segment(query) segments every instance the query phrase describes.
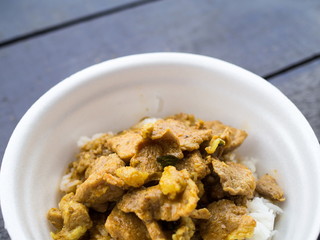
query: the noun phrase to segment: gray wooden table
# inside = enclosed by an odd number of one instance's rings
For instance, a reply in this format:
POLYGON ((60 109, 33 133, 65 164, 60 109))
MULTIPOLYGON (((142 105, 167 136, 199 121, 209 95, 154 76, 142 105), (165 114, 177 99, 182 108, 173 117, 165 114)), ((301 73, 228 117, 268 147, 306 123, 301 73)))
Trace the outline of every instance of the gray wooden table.
MULTIPOLYGON (((196 53, 215 57, 231 62, 247 69, 263 77, 277 87, 295 103, 309 121, 320 140, 320 0, 301 1, 297 0, 257 0, 253 1, 245 0, 240 1, 222 0, 141 0, 122 0, 96 1, 76 0, 71 1, 59 0, 51 1, 31 0, 27 1, 17 0, 2 0, 0 4, 0 157, 1 160, 10 136, 19 120, 32 104, 36 100, 51 87, 63 79, 83 68, 113 58, 137 53, 171 51, 196 53)), ((10 239, 4 228, 0 212, 0 239, 6 240, 10 239)))

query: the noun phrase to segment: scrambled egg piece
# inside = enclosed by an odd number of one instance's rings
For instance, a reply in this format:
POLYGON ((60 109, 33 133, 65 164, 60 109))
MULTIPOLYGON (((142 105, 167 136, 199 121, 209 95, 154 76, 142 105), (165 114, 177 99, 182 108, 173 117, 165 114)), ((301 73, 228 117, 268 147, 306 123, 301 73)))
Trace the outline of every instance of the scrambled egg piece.
POLYGON ((149 175, 147 172, 140 171, 133 167, 128 166, 126 167, 122 167, 117 169, 115 173, 120 178, 129 186, 135 187, 139 187, 143 185, 147 179, 149 175))
POLYGON ((237 229, 236 229, 228 235, 228 236, 226 240, 238 240, 247 239, 253 237, 254 231, 256 224, 255 220, 250 216, 246 215, 245 215, 241 217, 240 223, 237 229))
POLYGON ((165 168, 159 183, 160 188, 163 194, 168 196, 169 199, 175 199, 177 194, 178 194, 184 191, 186 187, 187 183, 186 181, 189 177, 189 173, 185 170, 177 171, 175 167, 171 166, 170 166, 165 167, 165 168))

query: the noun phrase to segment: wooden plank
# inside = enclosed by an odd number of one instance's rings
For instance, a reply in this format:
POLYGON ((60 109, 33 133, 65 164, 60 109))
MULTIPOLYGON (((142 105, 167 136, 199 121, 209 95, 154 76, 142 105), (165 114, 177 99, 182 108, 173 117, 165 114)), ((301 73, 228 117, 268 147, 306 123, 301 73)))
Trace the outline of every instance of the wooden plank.
POLYGON ((264 75, 274 71, 300 59, 313 54, 320 49, 320 16, 317 11, 316 7, 320 7, 320 1, 280 1, 275 0, 265 1, 258 0, 253 2, 248 0, 237 1, 227 4, 223 1, 205 0, 201 1, 189 0, 177 0, 173 2, 168 0, 156 2, 96 19, 31 39, 0 49, 0 77, 1 81, 0 96, 7 99, 2 104, 11 111, 13 116, 5 128, 0 127, 2 135, 0 146, 1 155, 11 132, 17 122, 34 101, 52 86, 71 74, 87 66, 109 59, 125 55, 145 52, 164 51, 180 51, 207 55, 220 58, 239 65, 259 74, 264 75))
POLYGON ((88 15, 103 11, 126 4, 126 3, 135 2, 135 0, 112 0, 104 1, 100 0, 96 1, 80 0, 74 0, 70 1, 62 0, 47 1, 35 0, 30 0, 26 1, 22 0, 2 0, 0 3, 0 43, 10 39, 42 29, 88 15))
POLYGON ((3 240, 10 240, 10 238, 7 232, 4 227, 4 221, 3 223, 1 208, 0 210, 0 239, 3 240))
POLYGON ((270 82, 281 90, 301 111, 307 119, 315 132, 317 137, 320 142, 320 77, 320 59, 307 65, 301 67, 297 69, 281 75, 277 77, 271 79, 270 82))

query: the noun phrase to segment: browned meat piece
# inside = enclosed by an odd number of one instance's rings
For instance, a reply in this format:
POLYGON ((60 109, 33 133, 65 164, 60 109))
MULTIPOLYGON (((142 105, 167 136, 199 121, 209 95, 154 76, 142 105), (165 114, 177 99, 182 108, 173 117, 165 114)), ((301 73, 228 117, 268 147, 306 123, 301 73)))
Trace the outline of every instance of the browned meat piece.
POLYGON ((92 140, 88 142, 83 146, 82 145, 81 150, 77 157, 79 159, 71 164, 70 165, 70 169, 72 169, 72 179, 83 179, 86 169, 93 163, 94 163, 97 158, 101 156, 106 156, 110 154, 112 152, 104 145, 106 145, 106 141, 112 136, 108 134, 103 134, 102 136, 96 139, 92 140))
POLYGON ((162 147, 162 151, 163 151, 162 155, 171 155, 176 157, 180 159, 182 159, 184 156, 182 152, 183 149, 181 147, 179 143, 179 139, 171 130, 167 130, 162 136, 158 138, 153 140, 153 142, 158 144, 162 147))
POLYGON ((180 222, 181 222, 179 227, 176 231, 172 236, 172 240, 190 240, 193 236, 195 232, 195 225, 191 218, 189 217, 182 217, 180 222))
POLYGON ((207 208, 203 208, 201 209, 195 209, 190 215, 191 218, 198 219, 209 219, 211 216, 211 214, 207 208))
POLYGON ((208 209, 212 215, 208 220, 201 220, 199 227, 201 236, 202 236, 203 240, 223 240, 227 239, 232 240, 241 240, 249 238, 253 236, 254 230, 256 224, 255 220, 251 217, 247 215, 247 211, 246 207, 240 206, 236 206, 232 201, 223 199, 217 202, 214 202, 208 205, 208 209))
POLYGON ((126 186, 123 180, 114 175, 117 168, 125 165, 123 161, 115 154, 111 154, 106 157, 101 157, 95 166, 91 170, 92 174, 77 188, 75 196, 75 200, 84 204, 89 207, 92 207, 96 210, 101 212, 105 211, 107 207, 106 203, 109 201, 117 201, 123 194, 126 186))
POLYGON ((103 174, 101 173, 97 173, 89 176, 89 178, 77 188, 75 196, 75 200, 95 209, 96 211, 100 211, 102 212, 106 210, 107 206, 108 205, 104 205, 109 201, 116 201, 120 199, 124 192, 125 185, 123 181, 117 177, 107 173, 103 174))
POLYGON ((72 179, 77 179, 84 180, 84 178, 85 172, 90 165, 95 162, 95 161, 97 157, 94 153, 90 152, 80 152, 78 155, 78 160, 72 163, 71 165, 71 169, 72 175, 71 174, 72 179))
POLYGON ((157 144, 153 144, 150 140, 144 144, 142 144, 138 147, 138 151, 136 155, 132 158, 129 165, 141 171, 146 172, 151 175, 153 174, 160 173, 162 168, 160 164, 160 163, 157 162, 157 157, 161 156, 163 154, 161 145, 157 144))
POLYGON ((172 116, 167 117, 166 119, 172 119, 177 120, 182 122, 188 126, 194 126, 196 122, 196 120, 194 116, 195 115, 183 113, 178 113, 180 114, 176 114, 172 116))
POLYGON ((170 234, 162 230, 158 223, 159 222, 153 221, 149 223, 146 223, 146 225, 149 235, 150 236, 152 240, 171 240, 170 235, 170 234))
POLYGON ((162 166, 157 162, 157 158, 161 156, 170 155, 174 156, 180 159, 183 158, 183 154, 179 146, 179 142, 177 138, 169 131, 159 139, 154 141, 150 140, 146 140, 146 141, 138 145, 137 150, 137 154, 132 158, 130 162, 130 166, 134 167, 143 172, 146 172, 150 174, 154 174, 158 173, 162 171, 162 166))
POLYGON ((213 133, 212 132, 213 136, 217 136, 223 139, 226 143, 223 149, 225 153, 233 151, 235 148, 239 147, 246 138, 247 137, 247 133, 245 131, 225 125, 219 121, 211 121, 209 122, 204 122, 204 127, 207 129, 212 129, 213 133))
POLYGON ((92 225, 92 222, 88 213, 88 209, 82 204, 74 201, 74 193, 69 193, 62 198, 59 204, 59 208, 63 219, 63 227, 60 232, 55 233, 51 233, 52 238, 56 240, 77 240, 81 238, 92 225))
POLYGON ((151 174, 160 173, 162 169, 161 165, 157 162, 157 157, 161 156, 163 154, 161 145, 152 143, 153 142, 149 141, 144 144, 139 145, 137 154, 132 158, 130 162, 130 166, 134 167, 139 170, 145 172, 146 172, 151 175, 151 174))
POLYGON ((116 207, 115 206, 107 219, 105 226, 108 232, 114 240, 147 240, 151 239, 149 235, 146 227, 144 223, 133 213, 125 213, 120 210, 116 207))
POLYGON ((211 172, 208 166, 208 161, 202 158, 202 157, 199 151, 194 151, 191 153, 185 158, 181 161, 180 161, 174 166, 179 170, 186 169, 191 175, 192 179, 196 180, 198 179, 202 179, 211 172))
POLYGON ((213 159, 212 163, 214 172, 220 177, 220 183, 222 184, 223 190, 227 192, 231 195, 239 195, 246 196, 250 198, 253 197, 254 191, 256 186, 255 179, 252 173, 248 168, 241 164, 232 162, 224 162, 214 159, 213 159))
POLYGON ((126 131, 122 133, 114 136, 114 137, 108 139, 107 141, 107 145, 110 149, 118 154, 120 158, 128 162, 132 156, 133 157, 136 153, 136 147, 144 140, 142 136, 138 132, 132 131, 126 131))
POLYGON ((180 144, 182 150, 192 151, 198 149, 200 144, 204 141, 209 140, 212 136, 212 131, 208 129, 199 129, 195 127, 189 127, 184 123, 180 121, 172 119, 165 120, 159 120, 154 124, 153 128, 153 132, 151 138, 154 139, 158 139, 167 133, 170 129, 174 135, 176 135, 179 140, 180 144))
POLYGON ((92 153, 98 157, 101 156, 106 156, 110 154, 112 152, 106 147, 107 140, 113 136, 112 134, 102 134, 102 135, 88 142, 81 147, 81 152, 88 152, 92 153))
POLYGON ((49 221, 56 229, 61 230, 63 226, 63 221, 62 214, 60 210, 56 208, 52 208, 48 211, 47 218, 49 221))
POLYGON ((180 217, 189 216, 196 207, 197 203, 199 199, 198 194, 199 191, 196 184, 190 178, 186 180, 187 184, 184 191, 179 194, 175 199, 170 199, 165 195, 162 192, 159 185, 153 186, 152 187, 135 190, 130 193, 125 194, 118 204, 118 206, 122 211, 127 212, 135 212, 138 217, 142 220, 148 223, 154 220, 177 221, 180 217))
POLYGON ((160 216, 160 205, 163 200, 165 196, 162 194, 159 185, 147 188, 143 188, 135 190, 124 195, 122 199, 118 203, 118 208, 125 212, 134 212, 142 220, 146 222, 152 222, 154 218, 156 219, 160 219, 159 214, 160 216))
POLYGON ((125 166, 125 162, 120 159, 117 155, 118 154, 111 154, 107 156, 102 156, 95 160, 87 169, 85 174, 87 179, 92 173, 100 172, 109 173, 114 175, 117 169, 125 166))
POLYGON ((256 191, 263 196, 272 200, 283 201, 285 200, 283 191, 278 184, 275 179, 270 175, 268 174, 264 174, 257 182, 256 191))

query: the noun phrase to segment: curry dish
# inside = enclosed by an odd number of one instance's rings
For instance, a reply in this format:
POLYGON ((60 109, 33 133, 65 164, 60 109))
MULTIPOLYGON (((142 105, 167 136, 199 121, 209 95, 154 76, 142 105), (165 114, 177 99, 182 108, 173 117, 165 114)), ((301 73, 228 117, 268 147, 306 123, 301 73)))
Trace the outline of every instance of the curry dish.
POLYGON ((274 202, 285 200, 283 192, 273 177, 267 174, 258 179, 248 167, 231 157, 235 149, 240 146, 247 136, 246 132, 224 124, 218 121, 205 121, 197 119, 192 115, 182 113, 162 119, 144 119, 136 125, 115 135, 111 134, 104 134, 84 144, 81 148, 76 160, 70 164, 64 178, 63 195, 57 208, 51 208, 46 216, 55 229, 51 234, 52 238, 58 240, 129 240, 185 240, 196 239, 212 240, 234 240, 249 239, 253 236, 257 221, 248 213, 247 202, 257 196, 262 196, 274 202))

